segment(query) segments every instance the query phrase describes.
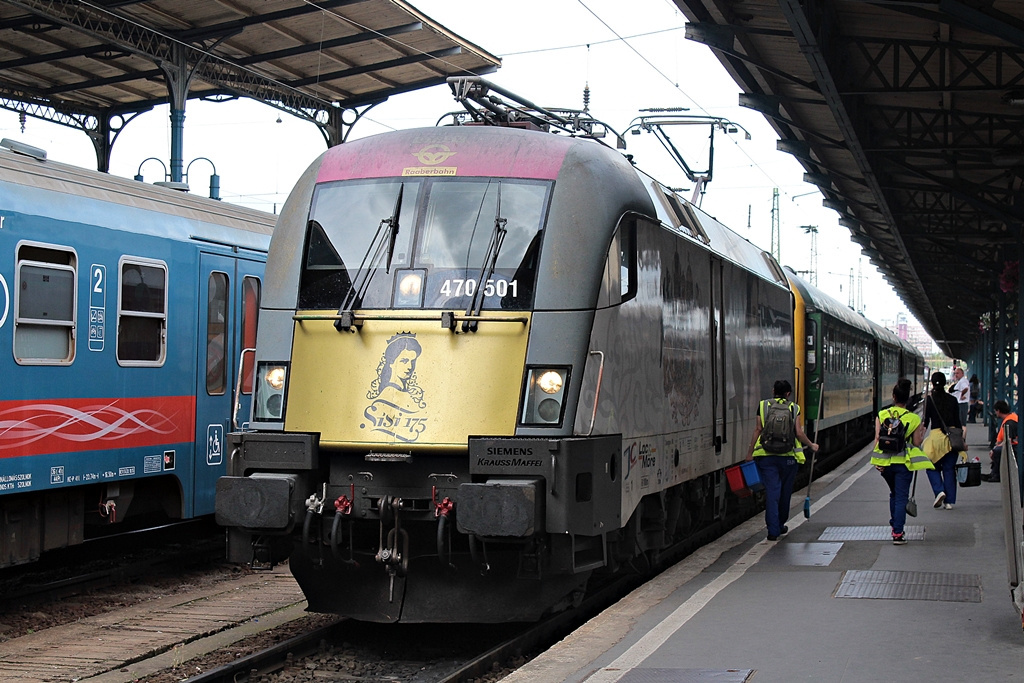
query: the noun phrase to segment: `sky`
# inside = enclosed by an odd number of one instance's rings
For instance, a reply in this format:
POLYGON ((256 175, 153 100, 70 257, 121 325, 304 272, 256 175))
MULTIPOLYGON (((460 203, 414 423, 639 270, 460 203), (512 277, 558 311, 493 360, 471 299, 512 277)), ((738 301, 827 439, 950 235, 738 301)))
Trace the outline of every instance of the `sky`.
MULTIPOLYGON (((912 324, 918 323, 838 222, 838 214, 821 206, 822 193, 802 180, 804 170, 790 155, 775 150, 777 137, 760 113, 738 106, 739 90, 708 47, 684 38, 685 16, 668 0, 518 0, 514 3, 478 0, 468 12, 466 4, 443 0, 409 0, 414 7, 458 35, 502 59, 502 67, 484 78, 543 107, 584 109, 583 88, 590 87, 589 113, 621 132, 646 108, 687 107, 686 115, 718 117, 737 123, 737 134, 715 133, 713 177, 698 205, 762 249, 770 250, 774 189, 778 189, 781 262, 799 272, 811 269, 812 239, 808 226, 816 227, 817 286, 844 304, 852 304, 874 321, 891 327, 900 313, 912 324)), ((301 172, 327 148, 317 128, 263 104, 242 100, 226 103, 188 102, 183 152, 193 193, 206 194, 213 167, 220 176, 221 199, 267 211, 278 211, 301 172)), ((162 107, 137 117, 125 126, 112 147, 111 173, 130 178, 141 170, 146 182, 163 181, 170 150, 169 109, 162 107)), ((350 140, 397 129, 434 125, 445 113, 460 110, 446 85, 397 96, 369 110, 350 132, 350 140)), ((17 114, 0 109, 0 135, 46 149, 52 160, 95 168, 95 152, 84 133, 28 117, 23 133, 17 114)), ((627 149, 641 169, 690 198, 693 185, 651 134, 627 135, 627 149)), ((693 170, 706 170, 709 165, 708 125, 673 128, 669 133, 693 170)))

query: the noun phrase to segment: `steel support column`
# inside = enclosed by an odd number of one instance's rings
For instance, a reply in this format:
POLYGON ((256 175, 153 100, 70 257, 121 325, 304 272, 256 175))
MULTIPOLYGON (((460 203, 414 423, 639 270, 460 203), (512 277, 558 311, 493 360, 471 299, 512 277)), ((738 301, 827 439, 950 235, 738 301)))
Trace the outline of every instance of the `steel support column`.
MULTIPOLYGON (((1024 224, 1017 224, 1017 249, 1018 271, 1016 316, 1017 320, 1017 333, 1014 340, 1013 349, 1016 365, 1016 388, 1024 387, 1024 365, 1021 361, 1020 352, 1024 338, 1024 285, 1024 246, 1024 224)), ((1006 443, 1003 448, 1008 452, 1013 454, 1017 462, 1018 474, 1022 478, 1017 484, 1024 484, 1024 471, 1021 467, 1021 454, 1020 449, 1014 449, 1011 443, 1006 443)), ((1012 403, 1018 416, 1024 415, 1024 393, 1017 390, 1016 395, 1016 401, 1012 403)), ((1024 485, 1019 489, 1024 492, 1024 485)))

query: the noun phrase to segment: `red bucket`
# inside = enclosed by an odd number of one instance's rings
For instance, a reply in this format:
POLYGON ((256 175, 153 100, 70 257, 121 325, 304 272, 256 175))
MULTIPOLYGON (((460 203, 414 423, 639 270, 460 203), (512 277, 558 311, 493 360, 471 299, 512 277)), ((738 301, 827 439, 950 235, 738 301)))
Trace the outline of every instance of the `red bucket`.
POLYGON ((725 469, 725 473, 727 478, 728 483, 732 492, 739 497, 747 497, 751 495, 751 491, 745 482, 741 465, 736 465, 725 469))

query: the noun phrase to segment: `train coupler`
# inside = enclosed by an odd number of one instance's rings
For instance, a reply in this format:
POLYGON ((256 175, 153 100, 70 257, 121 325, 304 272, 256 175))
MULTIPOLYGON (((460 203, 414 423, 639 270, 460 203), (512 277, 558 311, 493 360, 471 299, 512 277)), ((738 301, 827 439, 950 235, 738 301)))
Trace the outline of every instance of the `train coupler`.
POLYGON ((380 530, 379 546, 375 559, 384 565, 390 577, 389 602, 393 600, 395 577, 405 577, 408 571, 409 543, 408 533, 401 526, 401 514, 403 503, 401 498, 389 496, 384 496, 379 500, 380 530), (385 527, 392 525, 385 535, 385 527))

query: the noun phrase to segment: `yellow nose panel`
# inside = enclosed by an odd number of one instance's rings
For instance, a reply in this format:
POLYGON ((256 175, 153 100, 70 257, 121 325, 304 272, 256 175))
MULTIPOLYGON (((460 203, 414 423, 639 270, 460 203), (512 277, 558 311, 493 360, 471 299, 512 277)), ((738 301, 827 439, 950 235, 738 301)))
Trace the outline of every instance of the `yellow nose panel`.
POLYGON ((489 316, 503 320, 481 320, 476 333, 455 333, 441 327, 438 312, 429 312, 430 319, 387 319, 387 314, 367 313, 359 332, 338 332, 332 320, 297 320, 295 330, 285 427, 287 431, 319 432, 322 447, 383 448, 402 451, 421 448, 467 448, 467 435, 512 436, 515 430, 528 336, 529 313, 514 314, 525 322, 513 321, 504 313, 489 316))

